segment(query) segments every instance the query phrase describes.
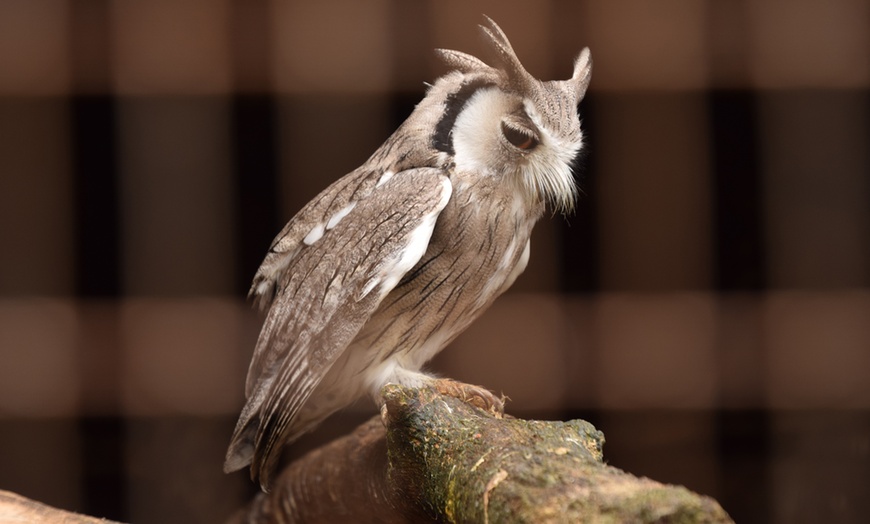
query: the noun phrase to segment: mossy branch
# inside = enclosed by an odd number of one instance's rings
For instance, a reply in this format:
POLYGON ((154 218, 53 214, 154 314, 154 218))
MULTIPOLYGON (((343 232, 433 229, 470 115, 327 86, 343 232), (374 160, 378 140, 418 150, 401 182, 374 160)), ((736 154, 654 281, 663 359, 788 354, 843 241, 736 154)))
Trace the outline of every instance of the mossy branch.
POLYGON ((644 478, 638 478, 602 462, 603 435, 585 421, 551 422, 498 418, 456 399, 429 389, 410 389, 389 384, 382 392, 386 402, 381 419, 371 419, 351 434, 318 449, 295 462, 281 473, 271 494, 260 494, 236 520, 245 524, 289 522, 335 522, 350 519, 356 522, 530 522, 732 522, 715 500, 694 493, 682 487, 666 485, 644 478))
MULTIPOLYGON (((270 494, 260 494, 232 520, 238 524, 365 522, 393 523, 448 522, 477 523, 620 522, 719 523, 733 522, 716 501, 678 486, 665 485, 646 478, 639 478, 605 464, 602 459, 603 435, 586 421, 548 422, 501 418, 431 389, 409 389, 391 385, 382 392, 386 402, 382 413, 347 435, 315 450, 289 465, 278 477, 270 494)), ((0 492, 0 522, 90 524, 110 522, 59 510, 8 492, 0 492)))

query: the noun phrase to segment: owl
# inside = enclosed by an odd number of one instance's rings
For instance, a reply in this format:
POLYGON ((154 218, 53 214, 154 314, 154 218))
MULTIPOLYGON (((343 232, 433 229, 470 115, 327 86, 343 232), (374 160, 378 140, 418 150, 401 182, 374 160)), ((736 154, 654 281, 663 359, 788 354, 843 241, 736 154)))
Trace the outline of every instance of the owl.
POLYGON ((570 212, 577 194, 571 166, 584 143, 577 109, 591 78, 591 58, 587 47, 576 58, 571 79, 545 82, 532 77, 521 64, 503 31, 488 17, 480 29, 493 54, 491 65, 469 54, 451 50, 436 50, 452 71, 437 79, 404 123, 360 167, 333 183, 299 211, 276 237, 255 276, 249 295, 267 312, 252 358, 245 387, 246 401, 230 443, 224 467, 228 473, 250 465, 251 478, 266 491, 283 447, 356 399, 369 394, 377 404, 381 388, 389 382, 414 387, 430 384, 445 392, 498 411, 501 400, 483 388, 437 378, 420 370, 424 364, 453 340, 507 290, 528 264, 532 228, 547 210, 570 212))

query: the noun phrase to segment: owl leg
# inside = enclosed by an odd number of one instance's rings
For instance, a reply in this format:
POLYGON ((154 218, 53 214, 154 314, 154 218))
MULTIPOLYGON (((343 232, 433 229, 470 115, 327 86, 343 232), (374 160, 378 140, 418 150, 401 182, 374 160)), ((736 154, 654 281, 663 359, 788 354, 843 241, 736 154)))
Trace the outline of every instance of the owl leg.
MULTIPOLYGON (((469 404, 489 412, 500 419, 504 414, 504 397, 499 397, 484 387, 465 383, 446 378, 436 378, 421 372, 408 370, 397 366, 391 369, 389 376, 382 384, 395 383, 410 387, 418 387, 430 386, 441 394, 454 397, 469 404)), ((378 405, 383 405, 383 400, 379 396, 379 386, 375 395, 375 399, 378 405)))
POLYGON ((499 397, 484 387, 460 382, 452 379, 442 378, 438 378, 433 380, 433 385, 439 393, 457 398, 467 403, 491 413, 500 419, 504 413, 504 397, 499 397))

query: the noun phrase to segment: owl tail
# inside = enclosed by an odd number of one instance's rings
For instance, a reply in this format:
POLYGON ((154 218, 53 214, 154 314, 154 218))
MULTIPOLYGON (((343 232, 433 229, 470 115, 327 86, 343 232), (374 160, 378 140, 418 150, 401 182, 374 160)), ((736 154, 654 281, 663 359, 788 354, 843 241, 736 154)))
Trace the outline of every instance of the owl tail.
POLYGON ((262 490, 268 492, 272 478, 280 461, 282 448, 312 430, 326 418, 347 403, 331 404, 325 408, 321 405, 312 404, 300 412, 294 412, 293 416, 278 421, 281 417, 271 417, 263 413, 263 399, 266 395, 262 393, 266 388, 260 388, 253 393, 244 407, 238 421, 228 448, 223 468, 225 473, 230 473, 244 468, 250 465, 250 475, 252 480, 259 483, 262 490))
MULTIPOLYGON (((250 476, 252 480, 259 483, 262 490, 268 492, 273 475, 281 456, 281 449, 287 439, 284 431, 269 431, 269 427, 261 428, 263 423, 261 419, 260 406, 257 402, 249 402, 243 410, 235 429, 228 448, 223 468, 225 473, 230 473, 250 466, 250 476), (262 438, 263 433, 268 437, 258 444, 258 435, 262 438)), ((300 435, 295 434, 294 439, 300 435)))
POLYGON ((225 473, 230 473, 241 469, 251 464, 254 456, 255 448, 255 439, 258 422, 256 418, 250 418, 246 420, 240 418, 230 443, 225 459, 223 469, 225 473))

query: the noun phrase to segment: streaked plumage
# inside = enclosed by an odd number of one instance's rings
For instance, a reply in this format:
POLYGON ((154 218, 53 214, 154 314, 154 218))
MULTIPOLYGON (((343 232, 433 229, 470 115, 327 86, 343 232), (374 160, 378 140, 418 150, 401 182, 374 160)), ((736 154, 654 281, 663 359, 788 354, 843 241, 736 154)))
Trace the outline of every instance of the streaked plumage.
POLYGON ((438 79, 405 122, 362 166, 334 183, 303 208, 277 236, 254 279, 251 294, 268 313, 253 355, 246 385, 246 401, 227 454, 226 472, 249 466, 265 491, 283 446, 314 427, 331 414, 367 393, 376 400, 382 385, 392 382, 415 386, 435 379, 418 370, 480 315, 523 272, 529 257, 529 236, 548 203, 562 212, 572 209, 576 191, 570 167, 583 142, 576 108, 588 86, 592 66, 587 48, 577 58, 571 80, 542 82, 526 73, 499 27, 488 18, 483 33, 496 54, 493 67, 464 52, 438 50, 453 71, 438 79))

